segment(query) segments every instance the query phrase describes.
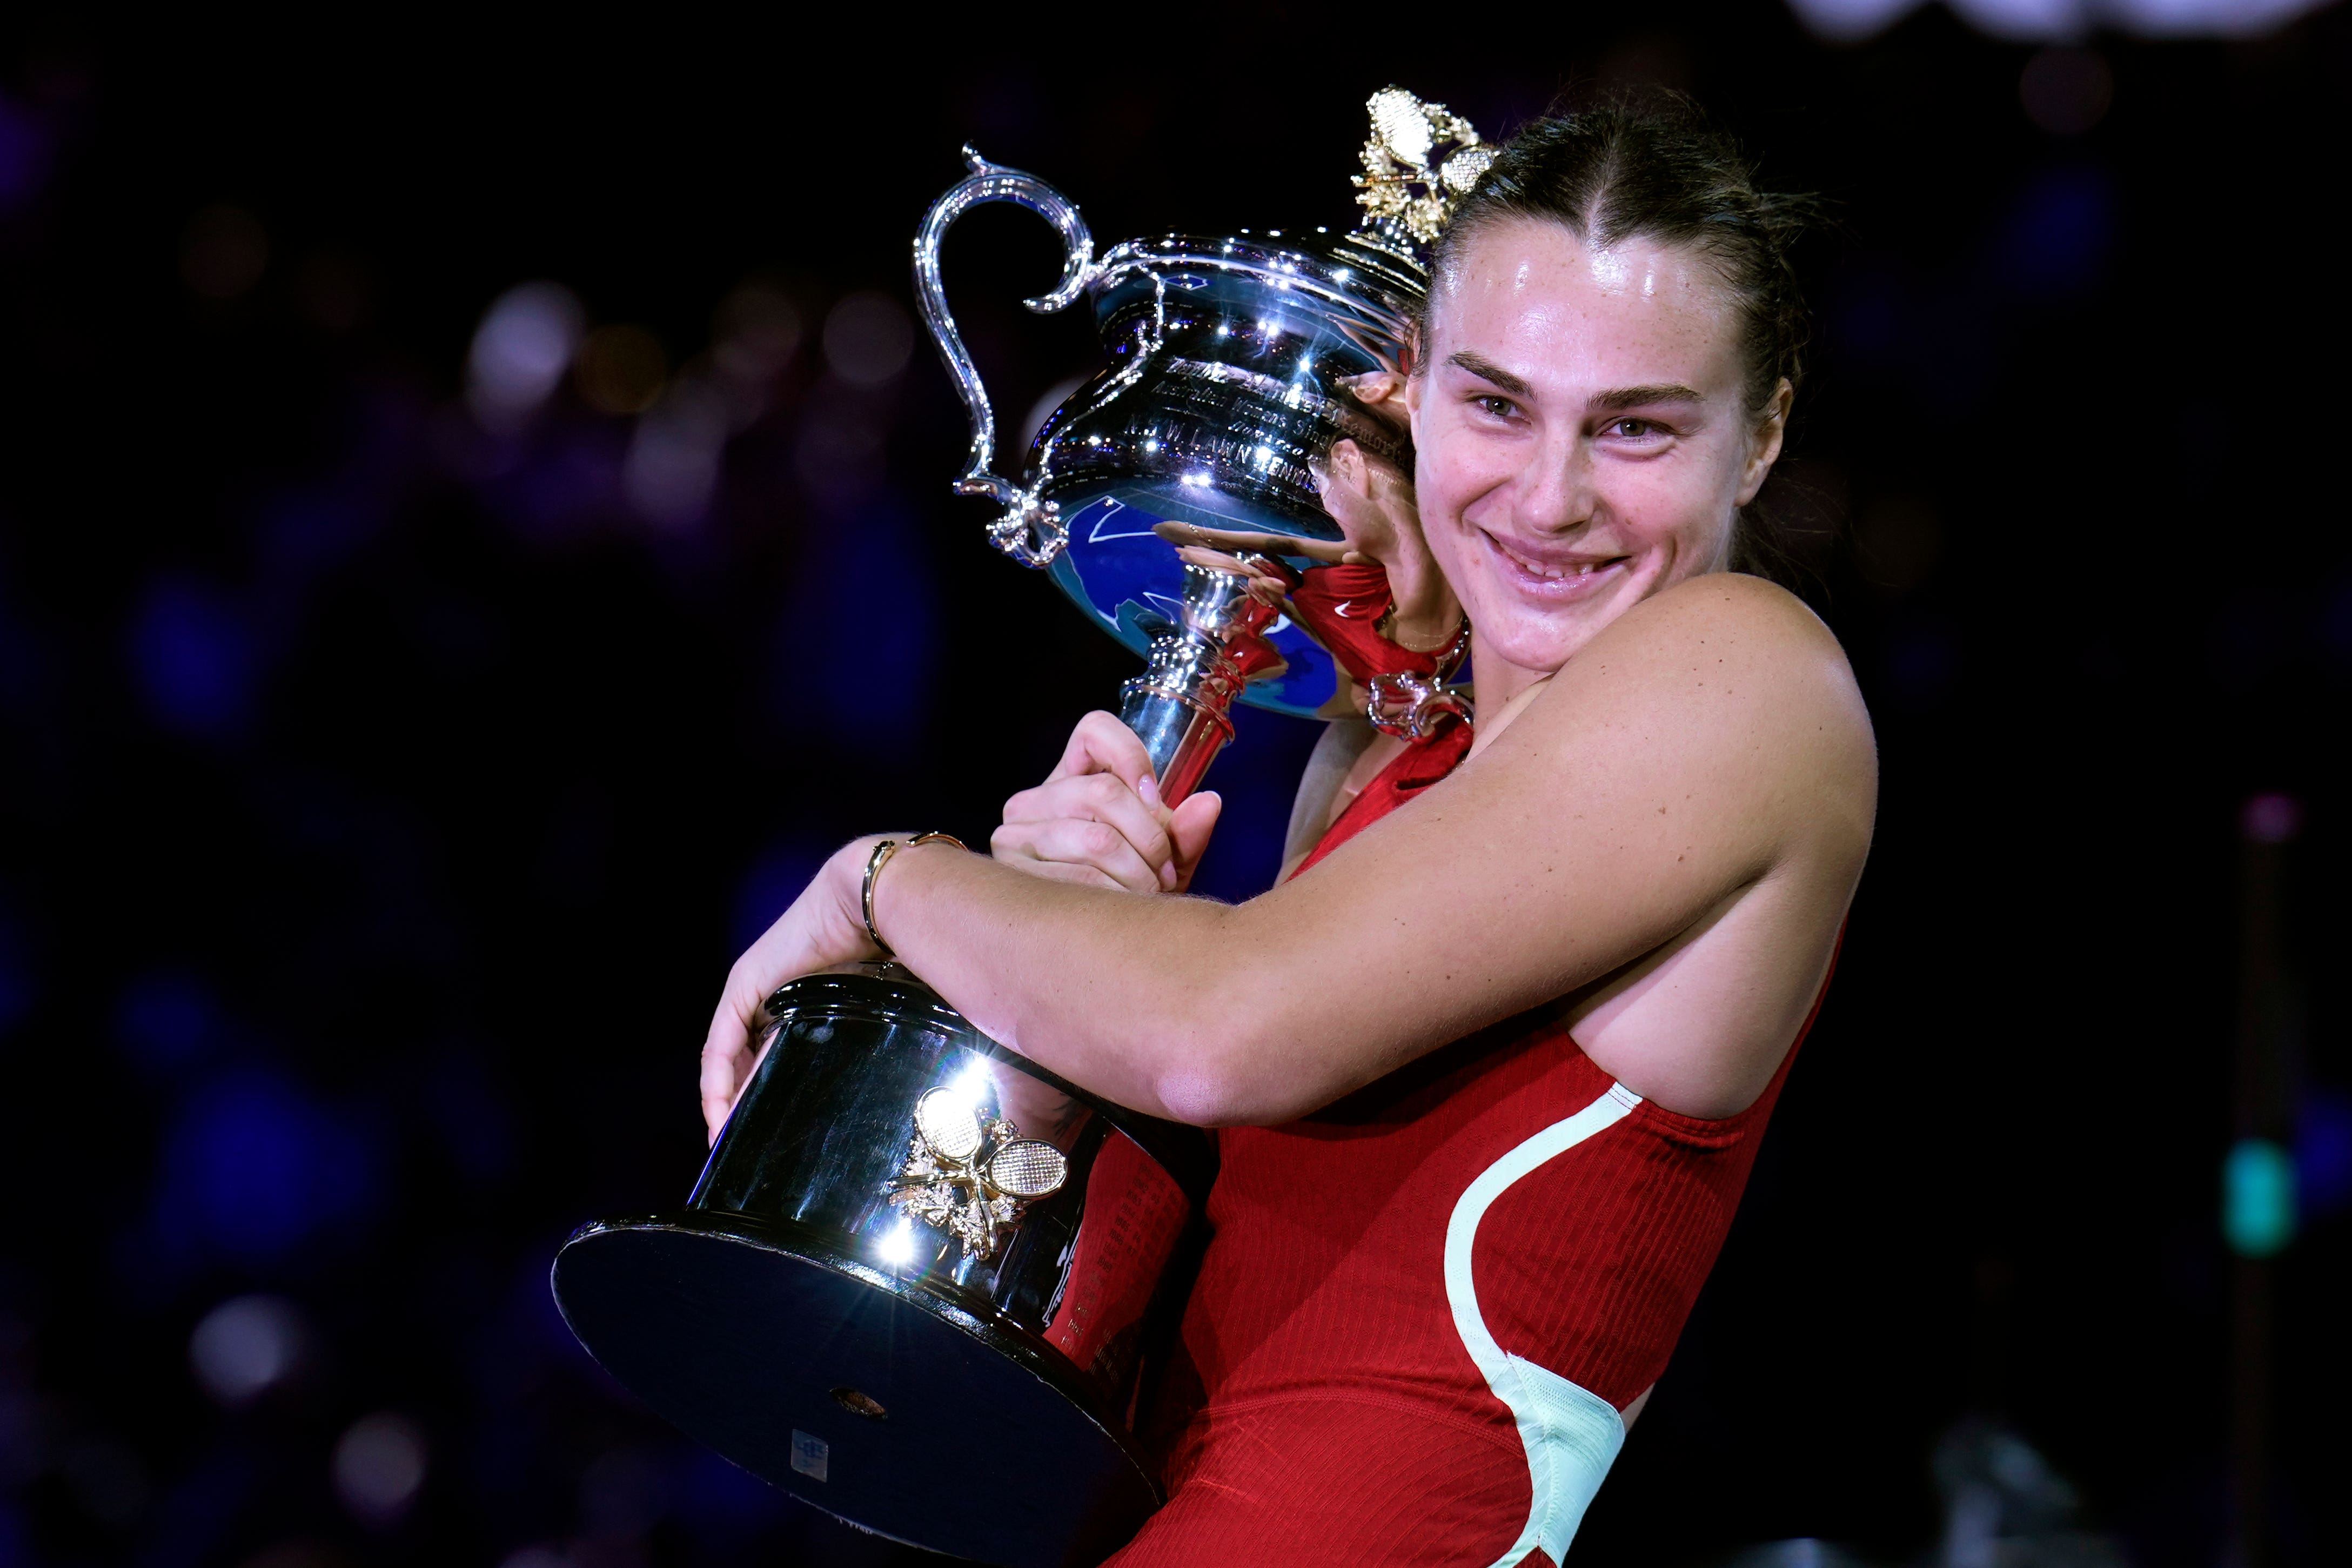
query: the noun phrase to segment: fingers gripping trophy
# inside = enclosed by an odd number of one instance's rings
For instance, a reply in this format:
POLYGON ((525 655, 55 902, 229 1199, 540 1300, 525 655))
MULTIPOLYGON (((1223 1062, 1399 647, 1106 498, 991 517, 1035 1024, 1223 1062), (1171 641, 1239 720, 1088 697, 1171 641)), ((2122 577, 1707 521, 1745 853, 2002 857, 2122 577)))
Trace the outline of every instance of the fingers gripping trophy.
MULTIPOLYGON (((759 1060, 683 1211, 587 1225, 558 1254, 553 1289, 570 1326, 604 1366, 655 1410, 741 1467, 861 1528, 927 1548, 1017 1568, 1097 1563, 1128 1539, 1160 1500, 1152 1471, 1134 1440, 1185 1288, 1214 1160, 1203 1135, 1097 1100, 986 1038, 904 967, 883 962, 803 977, 771 996, 759 1060)), ((955 489, 997 503, 988 537, 1016 562, 1048 572, 1083 612, 1145 660, 1121 694, 1120 717, 1143 742, 1168 807, 1192 794, 1231 734, 1235 700, 1307 718, 1364 711, 1392 732, 1414 735, 1461 704, 1445 684, 1467 639, 1435 574, 1383 569, 1374 488, 1406 483, 1411 447, 1398 411, 1409 331, 1427 289, 1424 248, 1491 158, 1465 121, 1393 87, 1372 96, 1357 227, 1132 240, 1099 257, 1074 205, 1037 177, 964 153, 971 173, 930 207, 915 243, 915 278, 927 321, 972 417, 970 459, 955 489), (939 250, 956 218, 987 202, 1014 202, 1051 222, 1066 247, 1059 286, 1027 305, 1044 313, 1089 300, 1110 363, 1045 422, 1015 480, 996 472, 995 417, 945 302, 939 250)))

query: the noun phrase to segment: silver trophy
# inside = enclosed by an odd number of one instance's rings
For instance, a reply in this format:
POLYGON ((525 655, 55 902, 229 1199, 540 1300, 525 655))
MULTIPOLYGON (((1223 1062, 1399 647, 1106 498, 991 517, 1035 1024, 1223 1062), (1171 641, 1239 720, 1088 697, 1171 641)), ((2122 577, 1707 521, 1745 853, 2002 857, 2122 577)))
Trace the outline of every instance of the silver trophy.
POLYGON ((1411 457, 1391 427, 1364 410, 1349 389, 1357 376, 1402 367, 1408 332, 1426 294, 1425 247, 1493 158, 1466 121, 1391 87, 1369 100, 1372 127, 1357 183, 1365 219, 1351 232, 1272 229, 1216 238, 1172 235, 1120 244, 1097 260, 1087 226, 1069 200, 1034 175, 991 164, 966 147, 971 174, 930 207, 915 243, 915 271, 924 316, 971 416, 971 458, 955 488, 1001 505, 989 537, 1014 560, 1045 570, 1096 622, 1147 660, 1146 672, 1123 689, 1121 716, 1147 743, 1166 801, 1184 798, 1230 736, 1233 700, 1301 716, 1328 716, 1349 689, 1329 652, 1262 595, 1244 591, 1255 569, 1310 571, 1315 560, 1285 542, 1339 543, 1342 535, 1319 501, 1317 467, 1341 437, 1408 468, 1411 457), (1110 363, 1044 422, 1016 482, 995 472, 996 427, 992 405, 948 310, 938 258, 947 228, 973 205, 1014 202, 1052 222, 1066 245, 1063 276, 1055 290, 1024 303, 1043 314, 1088 300, 1110 363), (1255 542, 1257 550, 1203 550, 1201 545, 1255 542))
MULTIPOLYGON (((568 1322, 601 1363, 654 1409, 738 1464, 865 1530, 956 1555, 1024 1568, 1094 1563, 1124 1542, 1160 1500, 1153 1466, 1139 1444, 1189 1281, 1214 1156, 1202 1134, 1101 1102, 982 1036, 899 964, 880 963, 793 981, 770 998, 761 1057, 683 1211, 585 1226, 558 1254, 553 1287, 568 1322)), ((1348 678, 1262 586, 1316 568, 1306 543, 1342 539, 1318 500, 1316 467, 1342 437, 1406 463, 1397 437, 1353 399, 1351 378, 1398 367, 1427 284, 1422 249, 1491 156, 1461 119, 1392 88, 1372 97, 1359 227, 1131 241, 1098 258, 1074 205, 1041 180, 965 153, 971 173, 931 206, 915 245, 916 282, 930 329, 972 415, 971 458, 955 488, 1000 505, 989 537, 1015 560, 1047 570, 1088 615, 1147 661, 1123 691, 1121 715, 1144 741, 1171 805, 1190 794, 1231 733, 1234 701, 1314 716, 1345 696, 1348 678), (958 216, 987 201, 1013 201, 1053 222, 1066 245, 1062 282, 1032 310, 1090 300, 1111 363, 1044 423, 1017 481, 994 473, 995 419, 944 302, 938 249, 958 216)))

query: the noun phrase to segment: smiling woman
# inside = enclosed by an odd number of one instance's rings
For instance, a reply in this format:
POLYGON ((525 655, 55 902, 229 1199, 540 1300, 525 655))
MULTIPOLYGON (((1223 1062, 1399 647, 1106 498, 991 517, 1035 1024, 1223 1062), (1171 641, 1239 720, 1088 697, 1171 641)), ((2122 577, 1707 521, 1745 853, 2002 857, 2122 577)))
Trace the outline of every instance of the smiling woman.
POLYGON ((1409 422, 1417 453, 1412 483, 1350 442, 1333 453, 1323 492, 1356 557, 1386 568, 1399 615, 1365 605, 1363 624, 1440 633, 1455 600, 1469 618, 1477 724, 1446 710, 1396 728, 1298 806, 1314 847, 1275 890, 1235 907, 1176 896, 1213 826, 1214 805, 1164 806, 1139 742, 1107 714, 1087 718, 1052 779, 1010 802, 994 861, 933 840, 880 858, 875 838, 849 844, 734 969, 705 1047, 702 1093, 715 1130, 744 1079, 760 1001, 788 978, 890 947, 987 1034, 1109 1100, 1222 1130, 1211 1243, 1187 1315, 1164 1432, 1170 1499, 1118 1563, 1510 1563, 1564 1553, 1712 1267, 1792 1053, 1818 1004, 1870 838, 1876 791, 1873 735, 1844 658, 1827 629, 1781 587, 1734 571, 1741 518, 1777 459, 1797 380, 1795 295, 1786 288, 1787 207, 1758 194, 1723 139, 1677 110, 1605 111, 1538 124, 1502 151, 1441 247, 1416 367, 1358 387, 1368 409, 1409 422))
POLYGON ((1807 322, 1788 249, 1819 205, 1810 198, 1758 192, 1738 151, 1681 113, 1603 112, 1541 121, 1522 132, 1454 217, 1438 245, 1413 407, 1420 491, 1432 547, 1492 649, 1517 668, 1549 674, 1618 610, 1694 570, 1771 571, 1786 552, 1748 512, 1780 453, 1801 373, 1807 322), (1502 563, 1515 592, 1476 605, 1470 600, 1490 578, 1460 547, 1470 542, 1502 563), (1515 610, 1530 593, 1548 605, 1591 607, 1559 619, 1515 610), (1564 520, 1588 513, 1607 525, 1567 541, 1564 520))

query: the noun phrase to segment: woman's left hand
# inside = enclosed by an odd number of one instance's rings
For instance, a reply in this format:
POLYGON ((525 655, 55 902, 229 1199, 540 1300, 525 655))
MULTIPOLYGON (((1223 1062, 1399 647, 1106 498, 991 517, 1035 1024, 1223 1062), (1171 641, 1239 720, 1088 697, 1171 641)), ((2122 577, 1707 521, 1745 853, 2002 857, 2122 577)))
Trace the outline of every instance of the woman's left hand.
POLYGON ((903 844, 911 835, 868 836, 853 841, 834 855, 790 908, 733 963, 701 1052, 699 1089, 708 1137, 713 1143, 756 1064, 755 1046, 765 1024, 762 1010, 766 998, 784 982, 835 965, 881 956, 865 929, 862 895, 865 865, 882 837, 895 837, 903 844))
POLYGON ((1045 879, 1147 892, 1183 892, 1188 889, 1221 812, 1221 797, 1212 792, 1198 792, 1172 809, 1162 804, 1144 742, 1114 715, 1099 710, 1085 715, 1074 730, 1062 758, 1043 785, 1016 794, 1005 803, 1003 824, 992 837, 991 850, 998 862, 1045 879))

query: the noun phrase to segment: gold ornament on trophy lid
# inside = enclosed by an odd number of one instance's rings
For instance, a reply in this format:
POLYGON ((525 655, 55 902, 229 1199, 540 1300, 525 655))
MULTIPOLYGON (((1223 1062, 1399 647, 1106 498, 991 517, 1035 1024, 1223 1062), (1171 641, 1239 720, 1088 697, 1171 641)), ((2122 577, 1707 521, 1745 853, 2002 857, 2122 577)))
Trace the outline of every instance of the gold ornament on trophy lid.
POLYGON ((1454 210, 1496 157, 1469 121, 1437 103, 1427 103, 1403 89, 1391 86, 1373 94, 1366 103, 1372 129, 1361 153, 1365 173, 1353 178, 1369 227, 1403 236, 1421 247, 1433 243, 1454 210))

